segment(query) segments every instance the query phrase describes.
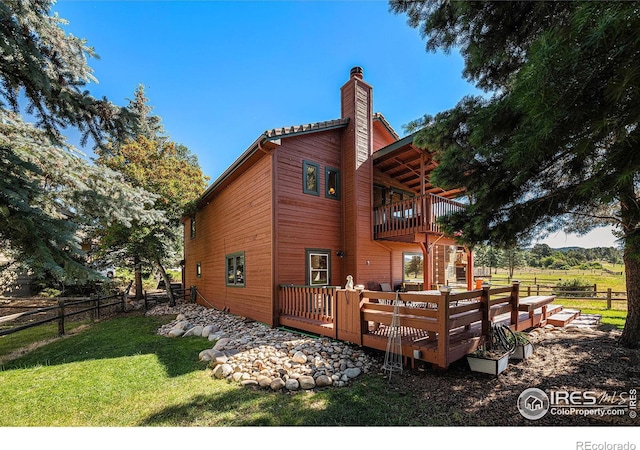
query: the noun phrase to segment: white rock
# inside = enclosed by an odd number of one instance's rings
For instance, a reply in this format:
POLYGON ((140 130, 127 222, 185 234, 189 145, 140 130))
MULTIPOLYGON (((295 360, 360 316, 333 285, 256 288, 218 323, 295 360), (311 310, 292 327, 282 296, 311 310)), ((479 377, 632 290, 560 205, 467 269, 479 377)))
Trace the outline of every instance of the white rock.
POLYGON ((203 327, 199 325, 193 327, 188 329, 183 335, 183 337, 194 336, 202 337, 201 336, 203 327))
POLYGON ((213 329, 213 327, 212 325, 208 325, 208 326, 203 327, 201 335, 203 336, 201 337, 209 337, 213 329))
POLYGON ((297 351, 292 358, 292 361, 299 364, 303 364, 306 363, 308 358, 307 357, 302 351, 297 351))
POLYGON ((261 387, 265 388, 270 386, 273 380, 270 377, 262 375, 260 375, 257 377, 257 381, 260 386, 261 387))
POLYGON ((219 379, 221 379, 225 378, 230 375, 233 371, 231 365, 227 364, 221 364, 216 366, 213 372, 214 376, 219 379))
POLYGON ((286 389, 292 391, 298 390, 300 387, 298 380, 290 378, 286 381, 285 386, 286 389))
POLYGON ((184 334, 184 330, 180 329, 173 329, 168 332, 168 336, 171 337, 179 337, 183 335, 184 334))
POLYGON ((316 383, 314 379, 310 376, 305 375, 298 378, 298 381, 301 389, 303 389, 307 390, 312 389, 316 387, 316 383))

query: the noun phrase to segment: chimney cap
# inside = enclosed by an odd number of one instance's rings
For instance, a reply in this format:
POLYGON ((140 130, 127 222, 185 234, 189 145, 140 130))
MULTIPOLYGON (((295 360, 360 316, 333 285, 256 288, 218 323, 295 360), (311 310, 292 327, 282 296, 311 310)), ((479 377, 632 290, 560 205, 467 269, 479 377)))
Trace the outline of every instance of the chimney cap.
POLYGON ((356 66, 351 69, 350 74, 352 78, 355 77, 362 79, 363 77, 363 68, 359 66, 356 66))

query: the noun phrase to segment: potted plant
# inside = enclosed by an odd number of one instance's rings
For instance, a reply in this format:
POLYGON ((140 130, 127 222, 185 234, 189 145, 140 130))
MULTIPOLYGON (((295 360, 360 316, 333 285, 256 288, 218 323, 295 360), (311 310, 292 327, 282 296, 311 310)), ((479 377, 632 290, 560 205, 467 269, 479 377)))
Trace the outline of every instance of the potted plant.
POLYGON ((514 351, 509 358, 516 360, 523 360, 528 358, 533 355, 533 345, 528 338, 527 334, 522 332, 513 332, 509 338, 513 340, 515 345, 514 351))
POLYGON ((485 340, 484 344, 475 351, 467 355, 467 361, 471 370, 473 371, 496 375, 507 369, 509 358, 513 353, 515 346, 515 339, 510 337, 513 333, 507 326, 491 324, 489 337, 485 340))

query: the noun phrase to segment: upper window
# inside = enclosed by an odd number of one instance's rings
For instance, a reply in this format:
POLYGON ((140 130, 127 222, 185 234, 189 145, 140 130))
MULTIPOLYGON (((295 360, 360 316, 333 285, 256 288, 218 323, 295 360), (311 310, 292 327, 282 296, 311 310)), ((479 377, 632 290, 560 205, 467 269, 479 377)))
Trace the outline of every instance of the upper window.
POLYGON ((195 216, 192 216, 190 219, 190 238, 193 239, 196 237, 196 221, 195 216))
POLYGON ((340 172, 336 169, 326 167, 326 184, 325 182, 326 189, 326 198, 340 199, 340 172))
POLYGON ((320 194, 320 190, 319 186, 320 182, 319 177, 319 165, 308 161, 303 161, 303 192, 307 194, 318 195, 320 194))
POLYGON ((226 282, 227 286, 245 287, 245 256, 244 252, 237 252, 239 253, 230 254, 226 256, 226 260, 227 280, 226 282))

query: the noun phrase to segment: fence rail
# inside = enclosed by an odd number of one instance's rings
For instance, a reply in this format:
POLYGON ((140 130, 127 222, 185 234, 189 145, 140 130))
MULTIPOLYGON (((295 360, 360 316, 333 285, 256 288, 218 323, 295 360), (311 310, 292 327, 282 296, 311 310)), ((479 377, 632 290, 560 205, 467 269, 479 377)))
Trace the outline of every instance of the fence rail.
MULTIPOLYGON (((12 305, 8 306, 0 306, 0 312, 2 309, 25 310, 12 314, 0 316, 0 326, 5 326, 21 319, 40 314, 49 314, 49 317, 25 324, 21 324, 5 329, 0 329, 0 337, 20 331, 53 322, 58 322, 58 334, 65 335, 65 318, 88 313, 92 322, 100 318, 105 309, 117 307, 118 311, 122 312, 127 311, 127 301, 133 281, 131 282, 123 292, 103 297, 91 296, 93 297, 77 300, 59 299, 56 305, 36 308, 29 306, 12 305)), ((172 289, 176 300, 180 299, 194 303, 196 290, 192 288, 172 289)), ((151 303, 159 303, 165 296, 144 292, 143 300, 145 310, 149 309, 151 303)))
MULTIPOLYGON (((125 295, 115 294, 107 297, 98 297, 73 301, 70 302, 64 299, 59 299, 56 305, 40 308, 32 309, 22 312, 0 317, 0 324, 14 322, 22 318, 28 317, 33 315, 51 312, 54 313, 50 317, 25 324, 15 326, 11 328, 0 330, 0 337, 52 322, 58 322, 58 332, 61 336, 65 334, 65 322, 66 318, 82 314, 89 313, 91 321, 94 321, 100 318, 102 312, 107 308, 117 306, 124 310, 125 295), (91 305, 87 307, 83 307, 80 305, 91 305)), ((12 306, 11 309, 16 308, 12 306)))

